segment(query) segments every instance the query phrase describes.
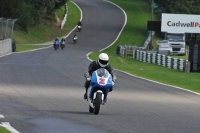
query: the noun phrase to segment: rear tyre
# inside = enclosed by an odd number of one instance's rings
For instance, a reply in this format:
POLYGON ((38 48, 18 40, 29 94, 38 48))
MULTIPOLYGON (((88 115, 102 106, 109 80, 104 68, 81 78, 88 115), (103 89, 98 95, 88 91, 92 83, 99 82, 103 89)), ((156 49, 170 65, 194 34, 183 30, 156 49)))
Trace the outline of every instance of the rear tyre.
POLYGON ((94 113, 95 115, 99 114, 101 102, 102 102, 102 93, 97 92, 97 93, 94 105, 94 113))
POLYGON ((62 44, 61 47, 62 51, 64 49, 65 45, 62 44))
POLYGON ((94 113, 94 108, 92 108, 89 104, 89 111, 90 113, 94 113))

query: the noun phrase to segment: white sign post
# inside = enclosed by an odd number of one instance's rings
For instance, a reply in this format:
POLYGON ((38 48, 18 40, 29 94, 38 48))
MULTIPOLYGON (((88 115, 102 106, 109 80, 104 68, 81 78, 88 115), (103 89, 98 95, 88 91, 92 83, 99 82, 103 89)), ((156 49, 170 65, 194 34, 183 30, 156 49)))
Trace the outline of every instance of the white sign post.
POLYGON ((172 14, 162 13, 161 30, 162 32, 177 33, 200 33, 200 15, 181 14, 172 14))

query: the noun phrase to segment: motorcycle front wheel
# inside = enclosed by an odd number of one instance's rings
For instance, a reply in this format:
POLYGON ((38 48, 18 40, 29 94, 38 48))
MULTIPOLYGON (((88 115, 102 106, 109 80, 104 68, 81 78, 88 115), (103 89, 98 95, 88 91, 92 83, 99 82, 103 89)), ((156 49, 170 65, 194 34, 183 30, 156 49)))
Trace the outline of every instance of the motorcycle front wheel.
POLYGON ((95 115, 99 114, 101 102, 102 102, 102 93, 97 92, 95 101, 94 106, 94 113, 95 115))

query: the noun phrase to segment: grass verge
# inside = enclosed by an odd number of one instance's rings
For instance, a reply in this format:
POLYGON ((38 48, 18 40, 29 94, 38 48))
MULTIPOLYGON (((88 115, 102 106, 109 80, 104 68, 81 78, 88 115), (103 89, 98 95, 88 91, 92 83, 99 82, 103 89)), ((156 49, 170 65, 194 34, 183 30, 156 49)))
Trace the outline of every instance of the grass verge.
POLYGON ((6 129, 5 128, 0 126, 0 133, 12 133, 6 129))
MULTIPOLYGON (((167 68, 153 64, 145 63, 136 60, 132 58, 123 58, 116 54, 116 51, 117 45, 122 44, 129 44, 133 45, 142 46, 146 38, 146 25, 148 20, 150 20, 151 15, 151 11, 150 6, 147 2, 139 0, 135 0, 134 2, 131 0, 122 1, 116 0, 110 0, 110 1, 115 3, 124 9, 127 15, 128 19, 127 24, 118 40, 109 48, 103 51, 104 52, 108 53, 110 57, 110 62, 115 69, 119 69, 137 76, 143 77, 149 79, 167 84, 178 86, 187 89, 198 92, 200 92, 199 88, 200 84, 199 80, 200 78, 200 74, 196 73, 187 73, 177 70, 167 68)), ((99 54, 99 52, 95 52, 89 55, 89 56, 92 60, 96 60, 99 54)))
POLYGON ((16 50, 16 52, 18 52, 30 50, 41 48, 41 46, 27 45, 17 45, 16 50))
POLYGON ((178 58, 186 60, 188 60, 188 55, 184 55, 186 56, 170 56, 173 58, 178 58))

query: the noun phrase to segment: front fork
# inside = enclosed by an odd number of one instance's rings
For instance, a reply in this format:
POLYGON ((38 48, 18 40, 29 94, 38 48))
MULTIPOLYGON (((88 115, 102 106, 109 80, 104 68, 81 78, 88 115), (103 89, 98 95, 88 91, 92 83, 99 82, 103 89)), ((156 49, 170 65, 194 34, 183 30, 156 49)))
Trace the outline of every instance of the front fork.
POLYGON ((94 93, 93 98, 94 99, 96 99, 96 94, 99 93, 97 92, 102 93, 102 97, 101 98, 103 102, 104 100, 104 95, 102 91, 100 90, 98 90, 98 91, 94 93))
POLYGON ((105 104, 104 101, 104 95, 102 91, 100 90, 99 90, 93 94, 93 99, 89 98, 90 93, 91 89, 91 87, 89 87, 87 93, 89 105, 93 108, 94 108, 94 104, 96 97, 97 93, 101 93, 102 94, 101 101, 102 99, 102 103, 100 104, 104 105, 105 104))

